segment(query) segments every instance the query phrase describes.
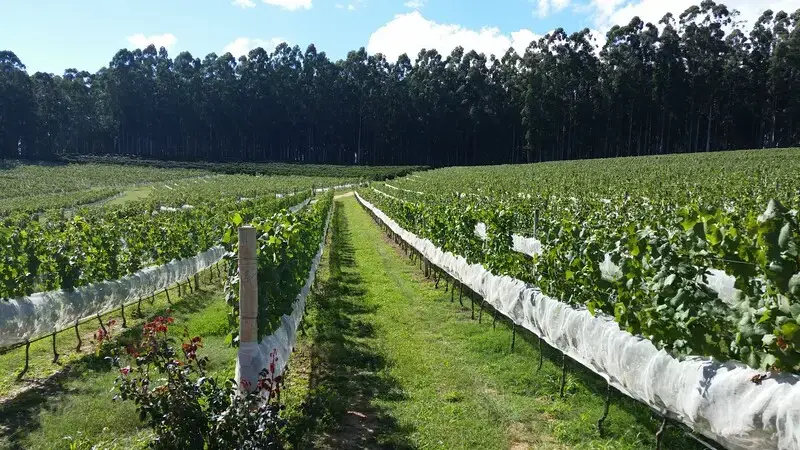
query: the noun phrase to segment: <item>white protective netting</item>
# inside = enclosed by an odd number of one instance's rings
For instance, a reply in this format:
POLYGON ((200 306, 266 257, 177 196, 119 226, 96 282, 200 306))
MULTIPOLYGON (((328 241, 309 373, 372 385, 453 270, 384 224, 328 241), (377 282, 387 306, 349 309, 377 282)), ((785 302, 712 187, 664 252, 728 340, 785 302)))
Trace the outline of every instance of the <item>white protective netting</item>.
MULTIPOLYGON (((188 278, 210 267, 221 260, 225 252, 221 246, 217 246, 190 258, 174 261, 164 265, 146 268, 134 274, 118 280, 100 282, 81 287, 70 292, 61 290, 39 293, 6 302, 0 302, 0 347, 17 344, 74 325, 75 321, 111 311, 123 305, 151 295, 188 278)), ((306 207, 312 199, 309 197, 288 209, 294 213, 306 207)), ((163 213, 173 212, 182 209, 191 209, 192 205, 184 205, 179 208, 161 207, 159 211, 163 213)))
MULTIPOLYGON (((512 234, 512 249, 516 252, 531 256, 537 255, 542 253, 542 245, 540 241, 534 238, 527 237, 517 234, 512 234)), ((485 223, 480 222, 475 225, 474 234, 482 240, 487 240, 487 227, 485 223)), ((388 198, 401 202, 406 203, 406 201, 391 195, 372 187, 373 191, 388 198)), ((386 186, 399 190, 402 189, 386 184, 386 186)), ((413 191, 406 191, 409 192, 422 194, 421 192, 413 191)))
POLYGON ((210 267, 222 259, 225 252, 224 248, 217 246, 188 259, 176 260, 160 266, 149 267, 130 275, 117 280, 94 283, 68 291, 60 290, 38 293, 25 297, 0 302, 0 347, 14 344, 72 326, 76 321, 114 310, 122 305, 144 298, 186 279, 210 267))
MULTIPOLYGON (((527 237, 517 234, 512 234, 512 250, 516 252, 531 256, 542 254, 542 245, 540 241, 534 238, 527 237)), ((480 222, 475 225, 474 234, 482 240, 487 240, 487 227, 485 223, 480 222)))
POLYGON ((312 261, 309 274, 304 285, 294 301, 291 314, 281 316, 281 326, 273 333, 265 337, 258 343, 240 343, 237 360, 235 378, 237 385, 242 386, 242 380, 246 381, 251 386, 256 386, 261 372, 265 369, 269 368, 272 361, 271 354, 276 353, 275 367, 272 376, 277 377, 282 375, 287 365, 296 341, 297 331, 305 311, 306 299, 312 288, 320 262, 322 258, 328 230, 333 210, 332 206, 326 220, 325 230, 317 252, 312 261))
MULTIPOLYGON (((719 294, 719 298, 729 304, 733 304, 739 291, 735 287, 735 278, 722 270, 711 268, 706 273, 705 284, 719 294)), ((512 250, 516 252, 530 256, 541 255, 543 251, 543 245, 538 239, 517 234, 512 234, 512 250)), ((607 253, 605 261, 601 265, 601 269, 605 277, 610 278, 614 278, 619 268, 612 263, 609 255, 607 253)), ((480 222, 475 225, 474 234, 482 240, 487 240, 487 227, 485 223, 480 222)), ((408 203, 404 200, 396 197, 372 187, 373 191, 388 198, 401 202, 408 203)), ((395 187, 385 183, 387 187, 412 193, 425 194, 418 191, 411 191, 395 187)), ((518 196, 530 198, 530 194, 518 193, 518 196)))
POLYGON ((594 316, 585 309, 577 309, 544 295, 538 289, 512 277, 494 275, 478 264, 470 264, 463 258, 441 250, 431 242, 405 230, 385 214, 356 193, 357 199, 393 231, 431 262, 480 295, 497 310, 603 378, 621 392, 731 449, 800 449, 800 377, 792 374, 771 374, 758 385, 751 378, 761 373, 738 362, 720 362, 707 358, 695 357, 679 360, 654 346, 650 341, 621 330, 613 318, 602 315, 594 316))
POLYGON ((304 208, 311 202, 311 198, 309 197, 302 202, 289 208, 290 213, 296 213, 300 210, 304 208))
MULTIPOLYGON (((735 288, 735 278, 721 270, 711 268, 707 270, 705 284, 718 293, 719 298, 729 304, 733 304, 739 291, 735 288)), ((543 245, 538 239, 517 234, 512 234, 512 250, 516 252, 530 256, 541 255, 543 251, 543 245)), ((606 254, 606 258, 601 264, 601 269, 605 278, 612 279, 621 275, 618 268, 611 260, 610 254, 606 254)), ((482 240, 487 240, 487 224, 480 222, 475 225, 474 234, 482 240)), ((407 201, 391 195, 372 187, 373 191, 388 198, 405 203, 407 201)))
POLYGON ((332 186, 333 187, 315 188, 314 191, 316 193, 323 193, 330 190, 334 190, 349 189, 355 187, 360 186, 364 183, 358 183, 354 184, 348 184, 332 186))

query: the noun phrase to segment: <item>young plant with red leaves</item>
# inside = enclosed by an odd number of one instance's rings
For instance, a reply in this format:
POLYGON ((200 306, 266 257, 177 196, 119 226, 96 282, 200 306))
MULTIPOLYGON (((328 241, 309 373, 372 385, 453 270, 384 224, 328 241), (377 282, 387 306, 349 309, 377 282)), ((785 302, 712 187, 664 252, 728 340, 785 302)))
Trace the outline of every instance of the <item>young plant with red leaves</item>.
POLYGON ((178 341, 169 335, 169 327, 174 321, 169 317, 159 317, 144 325, 141 341, 126 348, 127 355, 113 360, 120 373, 116 382, 118 393, 114 399, 134 401, 141 420, 153 427, 156 436, 150 447, 162 449, 185 448, 227 449, 250 448, 281 448, 280 436, 284 423, 279 414, 281 409, 274 400, 280 377, 274 377, 274 354, 272 376, 266 369, 259 381, 256 392, 242 395, 232 379, 219 384, 213 377, 205 376, 208 358, 199 356, 198 351, 204 346, 200 337, 190 337, 188 330, 184 330, 180 350, 176 350, 178 341), (122 366, 123 359, 131 365, 122 366))

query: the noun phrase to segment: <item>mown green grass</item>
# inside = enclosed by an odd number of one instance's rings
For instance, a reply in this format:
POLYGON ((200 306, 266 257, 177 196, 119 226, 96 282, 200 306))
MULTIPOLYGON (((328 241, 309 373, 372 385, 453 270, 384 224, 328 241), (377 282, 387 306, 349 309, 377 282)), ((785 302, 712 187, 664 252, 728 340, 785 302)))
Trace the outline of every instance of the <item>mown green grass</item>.
MULTIPOLYGON (((19 395, 0 406, 0 447, 42 449, 70 448, 71 443, 77 448, 144 448, 151 437, 151 431, 139 420, 133 403, 114 401, 114 383, 118 374, 104 358, 91 354, 74 358, 70 364, 69 371, 46 382, 41 386, 19 395)), ((209 357, 209 374, 220 379, 232 378, 235 370, 235 351, 226 342, 228 309, 220 285, 208 284, 177 302, 173 291, 173 306, 167 307, 166 301, 149 306, 146 317, 169 315, 176 319, 169 332, 180 340, 185 327, 192 336, 202 336, 204 345, 202 354, 209 357)), ((140 324, 114 333, 115 342, 122 345, 135 339, 141 331, 140 324)))
MULTIPOLYGON (((420 275, 417 265, 402 257, 402 252, 388 244, 377 226, 352 198, 337 202, 331 251, 324 266, 319 294, 312 299, 307 320, 309 330, 293 360, 293 374, 301 379, 284 393, 290 398, 304 397, 302 403, 293 400, 290 434, 296 448, 354 448, 609 449, 654 448, 657 423, 646 408, 615 394, 606 423, 606 433, 601 437, 594 424, 603 414, 606 385, 598 378, 569 363, 565 398, 560 398, 561 356, 546 347, 543 368, 538 372, 538 341, 520 331, 512 353, 510 327, 500 322, 493 329, 491 313, 476 309, 476 320, 472 320, 469 300, 460 308, 457 298, 453 304, 443 285, 437 289, 420 275)), ((668 433, 664 445, 669 449, 698 448, 677 432, 668 433)))
POLYGON ((104 204, 108 206, 122 205, 126 203, 143 199, 148 197, 152 191, 152 186, 140 186, 124 191, 120 196, 113 199, 104 204))

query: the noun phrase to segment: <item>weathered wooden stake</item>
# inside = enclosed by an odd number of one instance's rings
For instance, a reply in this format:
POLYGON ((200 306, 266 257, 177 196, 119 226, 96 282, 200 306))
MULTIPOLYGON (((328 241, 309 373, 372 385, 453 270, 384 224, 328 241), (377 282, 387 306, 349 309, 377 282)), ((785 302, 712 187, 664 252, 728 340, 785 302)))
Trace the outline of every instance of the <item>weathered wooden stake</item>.
POLYGON ((540 336, 538 345, 539 349, 539 358, 537 372, 541 370, 543 363, 543 340, 540 336))
POLYGON ((237 384, 241 389, 252 390, 256 389, 261 368, 252 366, 254 353, 259 350, 255 348, 257 341, 258 292, 257 281, 257 271, 256 250, 257 236, 255 227, 240 227, 238 232, 239 243, 238 258, 240 283, 239 284, 239 316, 240 321, 239 340, 240 345, 238 355, 236 378, 237 384))
POLYGON ((79 327, 79 322, 77 319, 75 322, 74 328, 77 340, 76 352, 81 352, 82 341, 80 335, 78 325, 79 327))
POLYGON ((103 322, 100 314, 98 312, 97 317, 98 321, 102 330, 106 336, 108 333, 103 322))
POLYGON ((470 295, 471 305, 471 319, 474 320, 475 320, 475 313, 474 309, 475 303, 474 294, 472 295, 470 295))
MULTIPOLYGON (((539 213, 538 208, 534 213, 534 224, 533 237, 538 239, 537 234, 538 229, 539 213)), ((532 282, 536 282, 536 260, 534 260, 531 269, 532 282)))
POLYGON ((515 343, 516 330, 516 326, 515 322, 512 321, 512 333, 511 352, 513 352, 514 351, 515 343))
POLYGON ((17 380, 21 380, 25 373, 28 371, 29 367, 29 358, 30 340, 26 339, 25 352, 25 365, 21 372, 17 375, 17 380))
POLYGON ((661 450, 662 448, 663 443, 663 439, 667 425, 667 419, 665 416, 662 420, 661 424, 656 434, 656 450, 661 450))
POLYGON ((608 383, 603 415, 598 421, 597 424, 598 431, 601 436, 604 434, 604 430, 603 425, 608 416, 612 390, 610 383, 608 383))
POLYGON ((52 347, 54 358, 53 356, 53 361, 52 361, 54 364, 58 362, 59 354, 57 353, 56 344, 56 339, 57 331, 55 328, 52 337, 52 347))

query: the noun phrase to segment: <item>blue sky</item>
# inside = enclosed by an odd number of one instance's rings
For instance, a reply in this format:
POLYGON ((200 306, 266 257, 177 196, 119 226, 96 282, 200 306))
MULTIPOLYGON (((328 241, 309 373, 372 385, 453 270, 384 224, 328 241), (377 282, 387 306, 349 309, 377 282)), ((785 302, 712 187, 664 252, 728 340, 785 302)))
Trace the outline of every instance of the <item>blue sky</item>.
MULTIPOLYGON (((392 59, 405 51, 413 57, 423 46, 448 53, 456 44, 487 53, 502 53, 510 46, 522 51, 531 40, 557 27, 573 32, 587 26, 601 35, 614 23, 627 22, 634 14, 654 23, 667 11, 679 13, 698 0, 335 0, 85 0, 78 2, 47 0, 0 0, 0 16, 4 16, 0 34, 0 48, 14 51, 31 73, 38 71, 60 73, 71 67, 95 71, 108 63, 118 49, 145 46, 150 42, 165 46, 173 57, 186 49, 197 57, 230 51, 237 56, 258 45, 270 49, 276 42, 285 41, 305 47, 311 42, 334 59, 343 58, 349 50, 364 46, 371 52, 382 52, 392 59)), ((741 11, 743 19, 753 20, 765 8, 792 10, 800 8, 800 0, 729 0, 723 2, 741 11)))

